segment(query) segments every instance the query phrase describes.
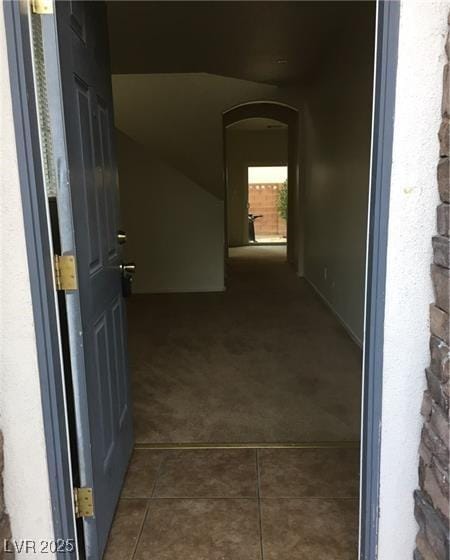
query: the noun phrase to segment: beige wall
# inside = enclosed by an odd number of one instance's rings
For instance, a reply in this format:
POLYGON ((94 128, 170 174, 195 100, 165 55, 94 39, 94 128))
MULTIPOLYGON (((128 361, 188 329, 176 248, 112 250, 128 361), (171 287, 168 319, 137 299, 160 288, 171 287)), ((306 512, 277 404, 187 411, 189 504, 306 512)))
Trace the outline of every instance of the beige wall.
POLYGON ((248 185, 248 165, 287 165, 288 154, 287 128, 282 130, 252 131, 241 130, 229 127, 226 132, 227 173, 228 179, 228 197, 227 201, 228 227, 228 242, 230 246, 245 245, 248 241, 248 214, 247 207, 248 185))
MULTIPOLYGON (((233 106, 250 101, 269 100, 290 103, 295 106, 301 105, 300 91, 208 74, 157 74, 153 75, 113 75, 113 89, 116 126, 129 137, 141 145, 146 152, 145 158, 161 162, 189 183, 197 186, 217 199, 224 200, 223 126, 222 113, 233 106)), ((205 283, 200 270, 194 273, 194 266, 207 261, 198 256, 192 260, 189 283, 182 274, 177 279, 169 276, 180 270, 180 253, 156 249, 164 242, 158 240, 156 233, 151 242, 156 248, 151 253, 149 249, 132 251, 129 244, 127 251, 130 257, 136 260, 140 270, 136 276, 135 290, 140 292, 181 290, 186 291, 202 291, 206 289, 218 289, 218 278, 223 272, 223 246, 215 242, 225 234, 224 213, 220 216, 213 211, 208 220, 209 232, 204 231, 201 235, 212 240, 209 248, 216 247, 217 253, 208 262, 217 267, 214 274, 209 275, 211 280, 205 283), (150 270, 168 271, 162 274, 156 285, 150 283, 150 270)), ((186 213, 181 221, 173 224, 172 235, 182 236, 184 243, 194 248, 197 255, 203 245, 198 243, 198 231, 194 199, 189 202, 185 197, 186 208, 192 208, 192 213, 186 213), (189 214, 193 217, 194 222, 189 222, 189 214)), ((135 207, 127 208, 128 202, 135 200, 132 191, 141 196, 139 180, 127 180, 127 198, 121 197, 124 215, 132 216, 135 207)), ((233 233, 231 244, 245 243, 246 219, 244 210, 238 234, 233 233)), ((148 232, 147 224, 135 220, 130 227, 135 231, 134 237, 145 239, 148 232)), ((260 150, 251 153, 248 145, 249 157, 261 157, 258 152, 264 151, 263 160, 268 152, 277 149, 275 141, 271 146, 264 140, 260 150)), ((164 209, 159 213, 159 199, 153 196, 153 208, 156 216, 164 215, 164 209)), ((231 203, 241 210, 246 207, 238 197, 231 203)), ((118 146, 119 168, 124 165, 118 146)), ((201 197, 207 206, 211 207, 211 199, 201 197)), ((137 176, 131 165, 127 165, 130 174, 137 176)), ((241 178, 237 180, 244 186, 241 169, 241 178)))
POLYGON ((220 198, 224 197, 223 163, 222 112, 240 103, 252 100, 267 99, 277 95, 278 88, 274 86, 209 74, 186 74, 113 75, 113 90, 116 127, 148 149, 153 156, 164 161, 207 191, 220 198))
MULTIPOLYGON (((50 500, 40 389, 29 275, 26 255, 23 217, 20 193, 6 50, 3 9, 0 9, 0 128, 1 132, 0 153, 0 272, 0 429, 4 437, 4 487, 6 507, 10 517, 13 539, 49 540, 53 538, 52 511, 50 500)), ((21 553, 17 558, 33 558, 39 555, 21 553)), ((41 554, 43 558, 52 558, 53 554, 41 554)))
POLYGON ((269 98, 277 93, 277 87, 207 74, 165 75, 113 75, 113 89, 116 125, 129 139, 119 134, 118 155, 122 212, 129 239, 126 248, 126 257, 137 262, 134 290, 138 293, 222 291, 224 286, 224 192, 223 131, 222 112, 236 104, 255 99, 269 98))
POLYGON ((374 28, 372 23, 355 30, 346 46, 332 53, 313 85, 305 91, 304 126, 301 137, 305 150, 305 187, 304 192, 305 216, 305 276, 327 301, 357 340, 361 341, 363 332, 366 231, 369 179, 372 98, 374 28))
POLYGON ((127 242, 125 246, 125 255, 127 259, 135 262, 137 266, 133 287, 134 293, 194 292, 220 291, 224 289, 223 255, 224 251, 224 233, 221 227, 224 210, 223 201, 206 191, 178 170, 154 156, 149 150, 138 144, 123 133, 118 132, 118 164, 123 227, 127 233, 127 242))

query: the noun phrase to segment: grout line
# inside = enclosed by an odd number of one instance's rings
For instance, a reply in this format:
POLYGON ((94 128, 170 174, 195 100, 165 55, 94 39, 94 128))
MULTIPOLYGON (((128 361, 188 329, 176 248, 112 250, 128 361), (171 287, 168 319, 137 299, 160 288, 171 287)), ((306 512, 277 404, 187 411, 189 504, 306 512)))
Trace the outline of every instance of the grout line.
POLYGON ((351 441, 331 442, 323 441, 321 442, 296 442, 274 443, 269 442, 227 443, 199 443, 195 442, 177 443, 147 443, 143 442, 135 444, 135 449, 151 450, 192 449, 262 449, 266 448, 281 449, 293 449, 297 448, 304 449, 357 449, 361 446, 359 441, 351 441))
POLYGON ((160 463, 157 470, 154 483, 152 488, 151 497, 150 499, 146 498, 147 503, 145 513, 136 542, 136 544, 134 548, 131 556, 131 560, 134 560, 141 538, 146 521, 149 513, 150 505, 150 501, 153 497, 162 467, 166 454, 163 452, 160 463))
POLYGON ((134 560, 141 538, 143 531, 147 518, 149 510, 149 502, 147 499, 147 503, 144 516, 140 528, 136 541, 136 543, 133 549, 130 560, 134 560))
POLYGON ((154 495, 156 490, 157 484, 159 480, 162 469, 162 467, 167 455, 166 453, 163 453, 161 459, 160 463, 157 470, 151 494, 151 498, 152 498, 156 497, 154 495))
POLYGON ((260 548, 261 560, 264 560, 263 532, 262 527, 262 518, 261 503, 260 480, 259 454, 259 451, 258 449, 255 450, 256 468, 256 476, 257 496, 258 518, 259 526, 260 548))

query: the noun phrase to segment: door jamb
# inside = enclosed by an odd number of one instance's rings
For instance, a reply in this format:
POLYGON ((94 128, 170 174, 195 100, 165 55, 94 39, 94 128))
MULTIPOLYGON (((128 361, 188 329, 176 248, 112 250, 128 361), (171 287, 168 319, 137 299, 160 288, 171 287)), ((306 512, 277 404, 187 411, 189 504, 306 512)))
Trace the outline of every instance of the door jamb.
MULTIPOLYGON (((31 289, 41 390, 44 425, 55 538, 75 538, 75 533, 67 429, 63 403, 62 366, 60 358, 52 260, 40 155, 36 106, 34 102, 33 76, 27 0, 18 2, 4 2, 5 23, 20 185, 23 209, 28 265, 31 279, 31 289)), ((376 560, 379 508, 380 430, 383 352, 384 308, 390 175, 392 156, 393 118, 395 106, 395 92, 400 4, 398 0, 377 0, 377 45, 375 67, 376 75, 374 103, 370 205, 366 285, 366 331, 365 335, 362 452, 360 555, 360 560, 376 560)), ((59 552, 57 559, 68 558, 68 553, 59 552)))
MULTIPOLYGON (((20 187, 24 219, 25 236, 36 341, 36 346, 40 384, 53 523, 54 538, 58 543, 70 539, 77 547, 68 430, 65 411, 65 398, 63 382, 63 368, 60 351, 56 293, 54 288, 53 261, 45 191, 41 158, 37 109, 35 102, 30 21, 30 3, 26 0, 3 2, 15 137, 20 187)), ((74 558, 69 550, 56 552, 57 559, 74 558)))
POLYGON ((361 464, 359 560, 376 560, 377 554, 379 516, 381 431, 382 407, 384 330, 386 266, 390 192, 397 67, 400 8, 400 0, 378 0, 377 5, 374 85, 369 208, 369 216, 367 234, 364 354, 363 359, 363 386, 361 440, 361 464))

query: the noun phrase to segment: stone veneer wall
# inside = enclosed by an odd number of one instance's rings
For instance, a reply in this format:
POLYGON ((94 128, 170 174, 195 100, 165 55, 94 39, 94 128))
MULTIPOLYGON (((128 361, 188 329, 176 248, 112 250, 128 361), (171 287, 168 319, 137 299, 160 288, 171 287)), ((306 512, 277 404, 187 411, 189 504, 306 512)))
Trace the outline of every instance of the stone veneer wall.
POLYGON ((6 513, 3 492, 2 474, 3 470, 3 437, 0 431, 0 560, 4 558, 12 559, 13 555, 12 553, 4 554, 4 540, 10 538, 11 534, 10 535, 9 519, 6 513))
POLYGON ((433 239, 434 262, 431 271, 435 294, 435 302, 430 308, 431 335, 430 342, 431 361, 429 367, 426 371, 427 389, 424 394, 422 409, 424 420, 420 445, 419 488, 415 493, 415 515, 420 528, 416 540, 415 560, 450 560, 449 487, 449 410, 450 388, 449 314, 450 300, 450 202, 449 163, 450 75, 449 65, 450 53, 450 35, 448 35, 446 47, 447 63, 444 69, 442 111, 442 123, 439 131, 440 155, 437 171, 439 193, 441 202, 437 209, 437 234, 433 239))

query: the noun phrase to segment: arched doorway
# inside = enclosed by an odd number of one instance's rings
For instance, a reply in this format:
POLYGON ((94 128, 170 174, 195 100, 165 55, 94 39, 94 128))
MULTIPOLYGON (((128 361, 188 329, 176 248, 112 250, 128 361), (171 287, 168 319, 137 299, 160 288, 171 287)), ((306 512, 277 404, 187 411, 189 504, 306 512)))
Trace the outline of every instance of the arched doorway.
POLYGON ((303 272, 303 221, 300 217, 301 213, 299 175, 300 156, 299 151, 299 115, 296 109, 278 102, 268 101, 256 101, 238 105, 229 109, 223 113, 224 176, 225 226, 225 255, 228 254, 229 237, 227 224, 229 203, 228 162, 226 135, 227 129, 240 122, 252 119, 268 119, 284 124, 287 128, 287 139, 288 195, 287 228, 287 260, 300 276, 303 272))

